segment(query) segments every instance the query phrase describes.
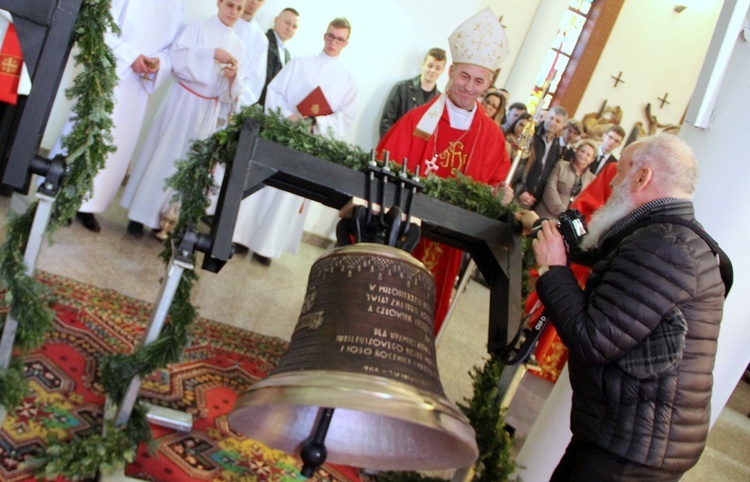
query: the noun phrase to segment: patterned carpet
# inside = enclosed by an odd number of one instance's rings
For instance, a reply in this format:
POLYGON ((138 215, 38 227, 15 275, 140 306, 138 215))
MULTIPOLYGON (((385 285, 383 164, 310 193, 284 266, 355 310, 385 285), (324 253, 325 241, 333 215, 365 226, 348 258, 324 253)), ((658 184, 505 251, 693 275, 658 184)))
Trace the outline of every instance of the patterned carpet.
MULTIPOLYGON (((355 470, 345 467, 323 466, 312 479, 304 479, 299 473, 301 462, 293 457, 236 434, 227 427, 226 419, 238 396, 275 366, 286 348, 286 342, 200 318, 192 328, 190 345, 185 352, 181 363, 156 372, 143 381, 141 394, 149 402, 190 413, 193 417, 193 431, 182 433, 152 425, 158 449, 150 453, 145 446, 139 447, 137 459, 124 470, 128 476, 151 481, 285 481, 308 480, 336 482, 358 480, 355 470)), ((34 480, 31 470, 22 462, 30 460, 50 436, 60 440, 101 431, 104 398, 97 372, 98 361, 106 354, 131 351, 141 340, 151 311, 150 304, 62 277, 40 272, 37 279, 50 287, 56 298, 55 330, 41 348, 25 357, 24 364, 31 390, 22 404, 9 412, 0 431, 0 480, 14 482, 34 480)))

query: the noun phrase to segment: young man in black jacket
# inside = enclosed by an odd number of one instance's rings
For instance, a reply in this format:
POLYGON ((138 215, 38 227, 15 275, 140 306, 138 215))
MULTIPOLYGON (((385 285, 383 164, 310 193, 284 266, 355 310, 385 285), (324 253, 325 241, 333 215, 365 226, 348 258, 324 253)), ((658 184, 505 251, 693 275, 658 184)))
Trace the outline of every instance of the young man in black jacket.
POLYGON ((380 122, 380 137, 382 138, 392 125, 407 112, 412 109, 427 103, 440 93, 436 86, 437 81, 444 71, 446 63, 446 51, 439 48, 432 48, 426 54, 421 67, 422 73, 417 77, 398 82, 392 89, 387 100, 380 122))

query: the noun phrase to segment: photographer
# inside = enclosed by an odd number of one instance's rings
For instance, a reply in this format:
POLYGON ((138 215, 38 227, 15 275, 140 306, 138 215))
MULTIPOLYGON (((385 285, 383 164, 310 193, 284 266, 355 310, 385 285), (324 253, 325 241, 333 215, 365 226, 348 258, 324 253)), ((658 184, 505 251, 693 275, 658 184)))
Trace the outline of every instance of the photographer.
POLYGON ((691 199, 697 179, 697 166, 691 149, 676 136, 660 135, 631 144, 624 151, 611 184, 612 193, 606 204, 595 213, 581 244, 587 258, 595 260, 584 291, 580 288, 568 265, 568 255, 563 237, 554 222, 544 221, 533 246, 541 274, 536 289, 561 339, 569 350, 569 368, 573 397, 570 427, 573 437, 551 480, 555 481, 586 480, 635 480, 676 481, 697 461, 704 447, 709 425, 712 373, 726 287, 714 252, 721 254, 722 268, 729 262, 695 221, 691 199))

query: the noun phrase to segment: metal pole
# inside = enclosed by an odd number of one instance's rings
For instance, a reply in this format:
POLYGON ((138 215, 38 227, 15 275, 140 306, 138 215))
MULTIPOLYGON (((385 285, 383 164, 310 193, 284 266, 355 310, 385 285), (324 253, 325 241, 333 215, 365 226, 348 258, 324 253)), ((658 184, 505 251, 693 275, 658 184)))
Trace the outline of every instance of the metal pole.
MULTIPOLYGON (((173 257, 170 261, 167 271, 167 275, 162 284, 157 302, 154 308, 143 342, 144 346, 154 342, 158 337, 163 327, 167 315, 184 270, 194 268, 192 263, 177 260, 173 257)), ((136 401, 141 384, 141 380, 139 376, 135 376, 131 381, 125 394, 119 404, 115 418, 115 426, 125 425, 130 417, 136 401)))

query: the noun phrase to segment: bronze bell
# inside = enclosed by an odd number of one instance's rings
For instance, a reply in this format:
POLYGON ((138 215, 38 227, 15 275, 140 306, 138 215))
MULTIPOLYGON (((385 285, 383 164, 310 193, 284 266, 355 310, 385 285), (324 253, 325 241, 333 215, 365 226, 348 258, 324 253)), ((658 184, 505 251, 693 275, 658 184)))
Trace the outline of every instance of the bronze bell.
POLYGON ((404 251, 380 244, 359 243, 335 249, 318 259, 311 269, 305 301, 288 350, 275 370, 240 396, 228 419, 231 428, 273 448, 299 455, 304 441, 310 438, 327 407, 335 409, 332 417, 329 410, 322 458, 335 463, 380 470, 434 470, 470 466, 479 457, 474 431, 458 408, 446 398, 437 371, 433 333, 435 294, 435 280, 423 264, 404 251))

